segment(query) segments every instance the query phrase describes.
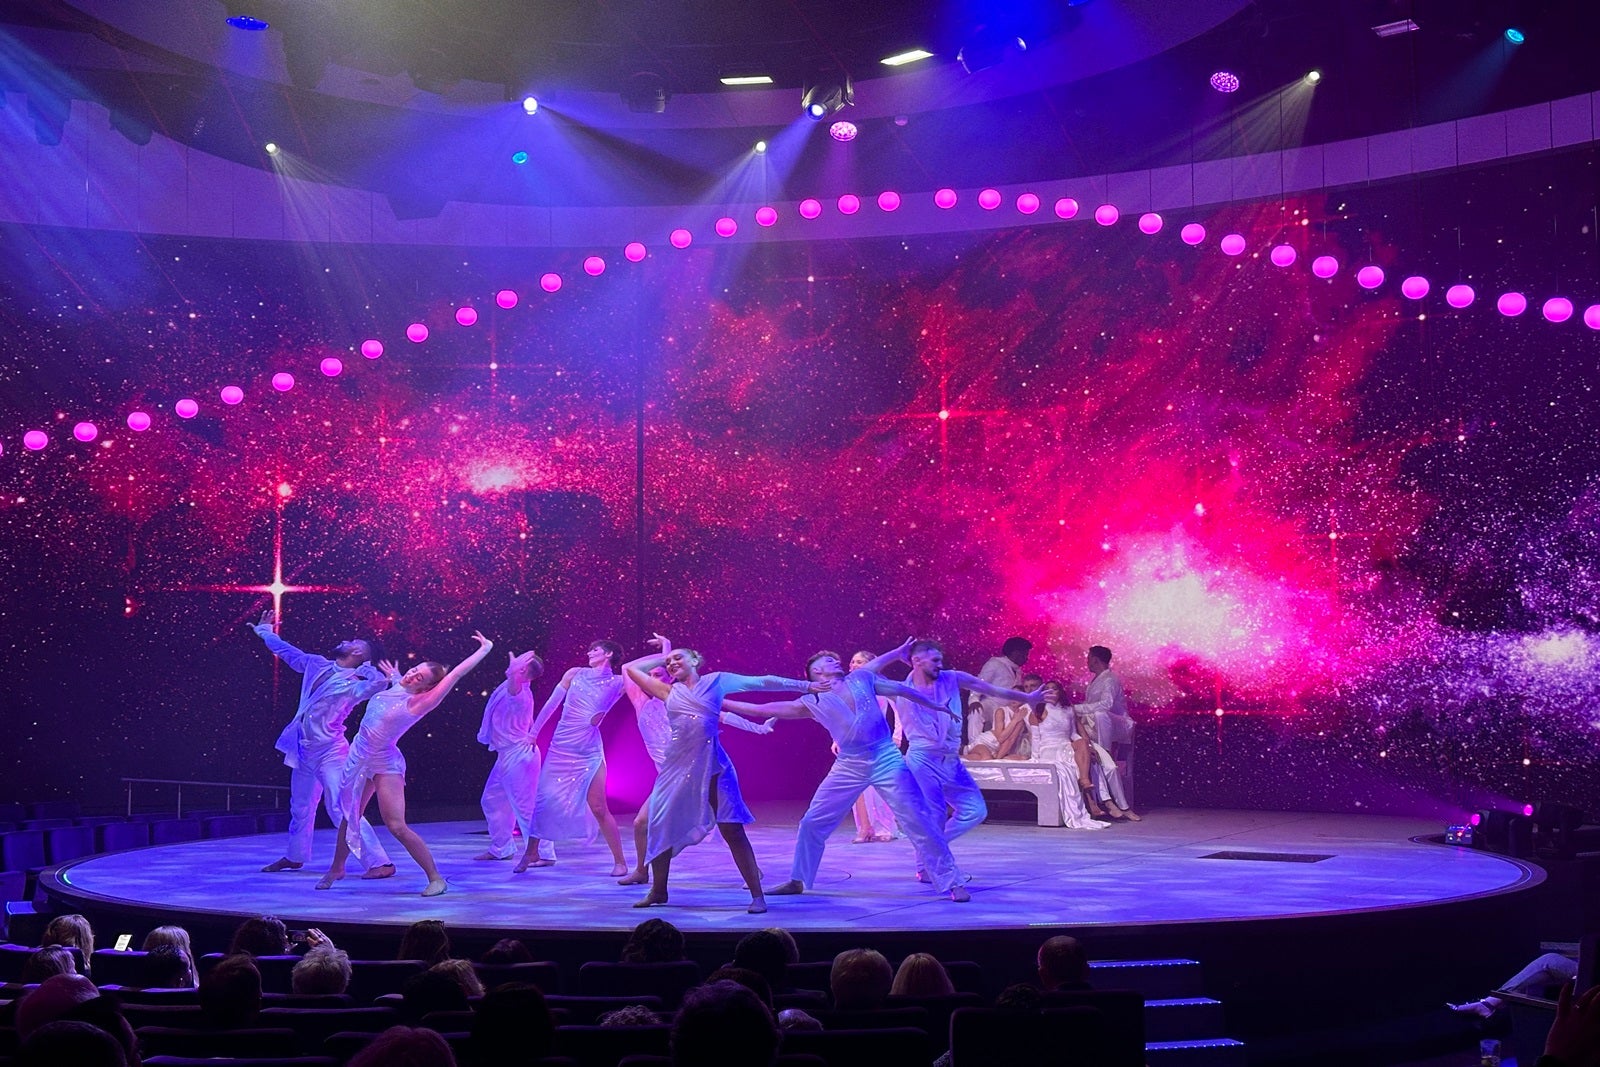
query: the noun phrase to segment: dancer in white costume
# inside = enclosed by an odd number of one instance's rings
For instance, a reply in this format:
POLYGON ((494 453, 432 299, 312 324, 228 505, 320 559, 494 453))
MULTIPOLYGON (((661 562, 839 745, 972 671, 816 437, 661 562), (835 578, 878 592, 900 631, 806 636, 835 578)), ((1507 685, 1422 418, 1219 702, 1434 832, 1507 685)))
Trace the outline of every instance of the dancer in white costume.
POLYGON ((402 674, 391 660, 378 665, 392 687, 371 698, 343 772, 341 784, 343 819, 332 864, 315 888, 328 889, 344 877, 347 857, 363 848, 359 836, 350 832, 352 823, 359 820, 375 795, 385 824, 429 878, 423 897, 439 896, 448 889, 425 842, 405 821, 405 760, 398 747, 399 737, 440 704, 461 678, 479 664, 492 648, 492 642, 478 631, 472 634, 479 648, 449 671, 437 662, 425 662, 402 674))
MULTIPOLYGON (((369 662, 372 653, 370 643, 357 639, 341 642, 334 650, 334 659, 303 651, 278 636, 274 629, 278 622, 278 615, 269 608, 252 628, 274 655, 303 676, 301 694, 296 714, 275 742, 291 772, 288 843, 284 856, 263 868, 264 872, 300 869, 309 859, 319 798, 336 826, 341 820, 338 786, 349 748, 344 725, 354 706, 384 688, 386 683, 369 662)), ((364 879, 391 877, 396 871, 368 822, 363 819, 359 825, 368 866, 364 879)))
MULTIPOLYGON (((635 710, 638 727, 648 755, 659 773, 671 741, 672 730, 664 700, 646 693, 624 672, 625 691, 635 710)), ((647 803, 642 805, 633 822, 633 835, 636 848, 637 864, 627 876, 619 880, 620 885, 645 884, 649 881, 646 856, 649 807, 647 803)), ((720 716, 721 724, 756 734, 770 734, 773 730, 771 719, 762 723, 753 722, 725 710, 720 716)), ((654 634, 646 643, 657 647, 663 655, 672 651, 671 642, 661 634, 654 634)), ((663 665, 650 669, 649 675, 670 686, 671 680, 663 665)))
MULTIPOLYGON (((943 828, 947 843, 984 821, 988 810, 977 785, 960 759, 962 690, 970 690, 1007 701, 1031 703, 1041 698, 1042 691, 1027 693, 992 685, 966 672, 943 668, 943 649, 934 640, 911 640, 879 659, 879 664, 902 658, 913 667, 905 683, 950 712, 934 713, 916 702, 895 696, 895 709, 911 743, 905 759, 918 784, 930 817, 939 822, 948 807, 951 813, 943 828)), ((928 880, 928 873, 919 868, 918 880, 928 880)))
POLYGON ((1073 829, 1104 829, 1106 824, 1094 820, 1086 806, 1077 752, 1079 737, 1075 715, 1066 704, 1062 687, 1057 682, 1048 682, 1043 686, 1045 701, 1028 718, 1033 736, 1032 761, 1051 765, 1055 768, 1060 811, 1065 825, 1073 829))
MULTIPOLYGON (((497 756, 480 798, 489 833, 489 849, 472 858, 482 861, 511 859, 514 853, 513 828, 520 827, 525 843, 532 840, 531 829, 541 762, 534 727, 535 713, 531 683, 543 674, 544 666, 535 653, 531 651, 511 656, 505 680, 489 696, 477 740, 497 756)), ((535 852, 539 858, 555 860, 554 843, 541 841, 535 852)))
POLYGON ((627 874, 616 821, 607 806, 605 757, 599 725, 624 692, 623 678, 615 672, 623 651, 618 643, 605 639, 593 641, 587 649, 588 667, 568 669, 547 700, 532 728, 535 737, 559 708, 560 714, 539 778, 533 821, 533 837, 514 871, 520 873, 529 867, 552 866, 556 860, 537 855, 537 846, 544 840, 592 842, 598 829, 613 856, 612 878, 627 874))
POLYGON ((1072 706, 1072 710, 1078 719, 1079 731, 1088 741, 1091 767, 1100 802, 1114 821, 1141 821, 1141 817, 1129 808, 1120 770, 1111 751, 1115 746, 1115 734, 1131 738, 1132 726, 1121 681, 1110 667, 1112 651, 1104 646, 1090 646, 1086 656, 1086 664, 1093 677, 1086 687, 1084 702, 1072 706))
POLYGON ((652 876, 651 889, 635 908, 667 903, 671 858, 678 852, 701 841, 718 828, 751 895, 750 914, 767 911, 758 865, 743 826, 754 820, 740 795, 736 773, 718 738, 723 699, 730 693, 754 691, 822 692, 832 687, 830 683, 812 683, 775 676, 746 676, 723 672, 699 673, 704 658, 694 649, 678 648, 665 655, 650 655, 630 662, 623 669, 644 693, 664 700, 673 734, 648 802, 647 856, 652 876), (653 668, 664 665, 673 682, 669 685, 649 674, 653 668))
POLYGON ((790 880, 766 891, 772 895, 796 895, 813 886, 827 839, 865 788, 878 787, 915 847, 919 870, 926 870, 934 887, 958 902, 970 901, 941 830, 924 807, 918 785, 893 742, 887 722, 877 704, 877 695, 887 695, 922 706, 931 715, 949 715, 959 731, 959 713, 936 703, 915 689, 861 668, 846 673, 837 652, 825 651, 814 654, 806 663, 807 676, 814 682, 832 681, 832 691, 759 707, 727 702, 735 711, 764 712, 780 718, 812 718, 824 726, 833 738, 839 755, 817 789, 799 826, 790 880))
MULTIPOLYGON (((852 810, 856 833, 852 843, 887 842, 902 836, 896 825, 894 814, 873 786, 868 786, 856 800, 852 810)), ((849 663, 850 670, 860 669, 876 659, 871 652, 863 650, 853 654, 849 663)), ((876 701, 887 720, 893 713, 892 704, 886 696, 876 696, 876 701)), ((902 743, 903 733, 896 718, 892 738, 897 750, 902 743)), ((838 746, 834 744, 834 756, 839 756, 838 746)))

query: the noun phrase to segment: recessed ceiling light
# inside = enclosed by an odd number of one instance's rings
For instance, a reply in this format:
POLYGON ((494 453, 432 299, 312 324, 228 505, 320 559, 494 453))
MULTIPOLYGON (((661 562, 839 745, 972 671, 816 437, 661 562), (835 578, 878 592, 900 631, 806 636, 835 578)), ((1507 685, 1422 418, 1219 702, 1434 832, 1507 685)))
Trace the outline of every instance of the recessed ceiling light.
POLYGON ((719 80, 724 86, 737 86, 768 85, 773 84, 773 77, 763 74, 745 74, 743 75, 723 75, 719 80))
POLYGON ((932 57, 933 53, 921 48, 915 48, 886 57, 881 60, 882 65, 896 67, 932 57))

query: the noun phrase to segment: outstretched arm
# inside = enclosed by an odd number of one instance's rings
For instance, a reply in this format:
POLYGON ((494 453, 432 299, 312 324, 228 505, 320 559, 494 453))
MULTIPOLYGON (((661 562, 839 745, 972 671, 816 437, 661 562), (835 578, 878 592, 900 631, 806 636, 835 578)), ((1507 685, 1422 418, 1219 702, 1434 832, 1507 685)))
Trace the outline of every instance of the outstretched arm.
POLYGON ((481 662, 493 648, 493 643, 480 632, 475 631, 472 638, 480 644, 477 649, 448 672, 441 681, 425 693, 415 694, 410 698, 409 709, 413 715, 423 715, 437 707, 461 679, 481 662))
POLYGON ((665 663, 666 653, 642 656, 623 665, 624 677, 644 693, 656 698, 664 700, 670 692, 671 685, 652 676, 649 672, 665 663))
POLYGON ((307 653, 283 639, 273 629, 279 619, 273 610, 266 609, 258 622, 250 627, 263 641, 268 649, 294 671, 304 674, 309 660, 325 658, 307 653))
POLYGON ((768 717, 764 722, 756 722, 733 713, 725 711, 718 716, 721 724, 743 731, 761 735, 773 733, 775 717, 768 717))
POLYGON ((736 712, 741 715, 753 718, 799 719, 813 717, 809 708, 800 699, 762 704, 757 704, 729 699, 725 699, 722 706, 724 710, 723 721, 727 721, 727 712, 736 712))
POLYGON ((909 636, 903 644, 875 658, 860 668, 877 674, 894 662, 900 661, 909 662, 909 651, 916 638, 909 636))
POLYGON ((944 671, 956 678, 961 688, 1007 701, 1031 704, 1043 699, 1043 687, 1030 693, 994 685, 968 673, 960 671, 944 671))
POLYGON ((936 702, 914 687, 875 675, 873 681, 875 691, 879 696, 901 697, 934 710, 940 711, 959 721, 959 717, 946 705, 936 702))
POLYGON ((834 686, 833 678, 816 682, 776 676, 749 676, 734 674, 730 672, 721 672, 724 693, 760 691, 791 691, 803 693, 816 693, 830 691, 834 686))

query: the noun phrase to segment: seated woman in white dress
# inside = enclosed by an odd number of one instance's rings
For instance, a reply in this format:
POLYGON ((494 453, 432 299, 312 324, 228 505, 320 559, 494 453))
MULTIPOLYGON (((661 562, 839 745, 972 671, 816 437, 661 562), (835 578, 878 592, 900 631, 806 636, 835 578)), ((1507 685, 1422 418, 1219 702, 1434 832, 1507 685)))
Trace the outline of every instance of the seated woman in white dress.
POLYGON ((429 897, 441 895, 448 889, 424 840, 405 823, 405 760, 398 747, 399 738, 438 705, 463 676, 479 664, 492 648, 492 642, 478 631, 472 635, 480 647, 448 672, 441 663, 426 661, 401 675, 397 664, 388 660, 377 665, 392 687, 370 699, 341 775, 340 808, 343 816, 332 864, 314 888, 329 889, 345 876, 346 862, 353 849, 359 857, 362 844, 359 833, 351 833, 375 795, 386 827, 421 867, 429 882, 421 895, 429 897))
POLYGON ((1105 824, 1094 820, 1085 804, 1086 790, 1080 786, 1080 771, 1073 744, 1078 738, 1076 720, 1069 708, 1065 707, 1064 693, 1059 684, 1051 682, 1044 685, 1045 701, 1036 708, 1031 710, 1027 718, 1032 734, 1032 761, 1054 766, 1059 806, 1064 825, 1074 829, 1104 829, 1105 824))
MULTIPOLYGON (((1080 736, 1080 767, 1085 763, 1093 783, 1086 795, 1096 816, 1104 816, 1113 821, 1142 821, 1140 816, 1129 807, 1119 768, 1107 746, 1101 740, 1102 716, 1091 712, 1076 714, 1078 732, 1080 736)), ((1064 694, 1064 689, 1057 684, 1057 690, 1064 694)))
POLYGON ((967 760, 981 761, 994 760, 1024 760, 1028 758, 1025 746, 1028 739, 1028 722, 1031 710, 1027 705, 1015 706, 1002 705, 995 708, 993 727, 980 733, 969 746, 964 756, 967 760))

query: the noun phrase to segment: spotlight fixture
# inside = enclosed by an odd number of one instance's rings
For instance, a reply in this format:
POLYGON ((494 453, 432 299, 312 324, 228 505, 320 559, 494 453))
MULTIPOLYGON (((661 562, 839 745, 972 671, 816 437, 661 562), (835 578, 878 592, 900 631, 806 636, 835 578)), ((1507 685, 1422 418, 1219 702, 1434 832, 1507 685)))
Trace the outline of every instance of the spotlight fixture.
POLYGON ((841 71, 830 71, 818 75, 808 82, 803 92, 801 102, 802 109, 812 120, 820 120, 854 103, 853 83, 849 75, 841 71))
POLYGON ((1320 69, 1311 69, 1304 77, 1304 82, 1311 85, 1316 85, 1321 81, 1323 76, 1320 69))
POLYGON ((1381 38, 1392 37, 1418 31, 1421 26, 1409 17, 1399 20, 1373 25, 1371 28, 1375 34, 1381 38))
POLYGON ((278 155, 280 150, 278 145, 273 142, 268 142, 264 145, 264 149, 268 155, 273 156, 278 155))
POLYGON ((775 82, 770 75, 752 72, 743 72, 741 73, 731 73, 720 76, 719 80, 722 85, 732 87, 762 85, 770 85, 775 82))
POLYGON ((933 57, 933 53, 921 48, 913 48, 908 50, 885 57, 880 61, 883 66, 897 67, 933 57))
POLYGON ((536 114, 539 109, 539 103, 536 97, 530 95, 524 97, 521 102, 522 108, 527 115, 531 116, 536 114))
POLYGON ((269 23, 259 18, 245 14, 230 16, 225 20, 226 24, 241 30, 253 32, 261 32, 269 28, 269 23))
POLYGON ((1219 93, 1232 93, 1238 91, 1241 86, 1241 80, 1236 74, 1225 70, 1220 70, 1213 73, 1209 79, 1210 86, 1219 93))
POLYGON ((633 74, 621 96, 632 113, 661 113, 665 111, 670 95, 661 76, 653 72, 641 71, 633 74))
POLYGON ((841 120, 833 123, 829 130, 830 136, 835 140, 841 142, 851 142, 858 136, 858 128, 854 123, 847 120, 841 120))
POLYGON ((979 26, 972 33, 956 54, 956 61, 970 74, 996 66, 1012 54, 1024 52, 1027 47, 1026 41, 1020 36, 1011 31, 992 26, 979 26))
POLYGON ((754 146, 754 151, 758 154, 763 154, 767 151, 768 143, 764 140, 758 140, 754 146))
POLYGON ((1508 27, 1503 34, 1504 39, 1512 45, 1520 45, 1526 40, 1526 36, 1522 30, 1516 27, 1508 27))

